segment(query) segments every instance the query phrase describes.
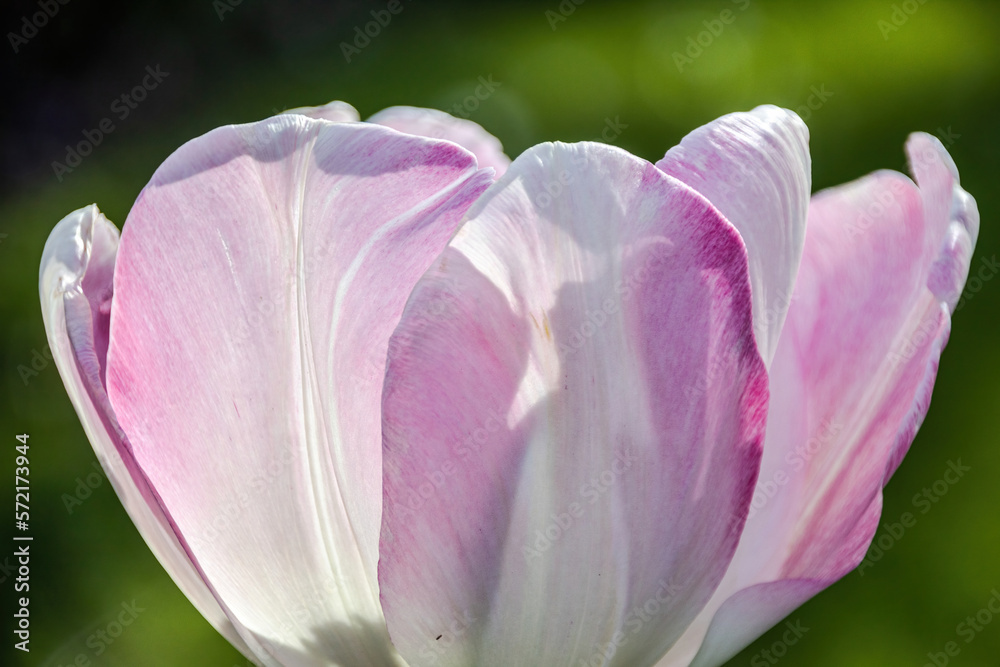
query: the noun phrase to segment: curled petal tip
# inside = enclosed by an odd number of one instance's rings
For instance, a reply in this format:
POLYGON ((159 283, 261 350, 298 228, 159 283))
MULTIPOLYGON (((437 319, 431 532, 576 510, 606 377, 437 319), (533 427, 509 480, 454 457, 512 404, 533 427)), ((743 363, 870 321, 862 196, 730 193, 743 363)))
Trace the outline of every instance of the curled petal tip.
POLYGON ((455 117, 441 110, 404 106, 395 106, 384 109, 371 117, 366 122, 383 125, 405 133, 450 141, 462 146, 476 155, 479 166, 494 169, 496 179, 500 178, 510 165, 510 159, 504 154, 501 142, 478 124, 471 120, 455 117))
POLYGON ((90 261, 95 233, 110 236, 114 241, 112 248, 117 246, 118 230, 100 211, 95 203, 76 210, 66 216, 55 225, 44 246, 39 272, 40 287, 43 298, 53 298, 69 290, 78 289, 90 261))
POLYGON ((307 116, 311 118, 331 121, 334 122, 355 122, 360 121, 360 115, 353 106, 346 102, 335 100, 324 105, 311 107, 299 107, 286 110, 281 114, 295 114, 307 116))
POLYGON ((906 146, 910 169, 920 189, 926 223, 938 231, 934 238, 940 245, 928 249, 934 256, 928 280, 928 288, 953 312, 965 286, 974 248, 978 238, 980 220, 976 200, 961 187, 957 166, 940 139, 927 133, 917 132, 909 136, 906 146))

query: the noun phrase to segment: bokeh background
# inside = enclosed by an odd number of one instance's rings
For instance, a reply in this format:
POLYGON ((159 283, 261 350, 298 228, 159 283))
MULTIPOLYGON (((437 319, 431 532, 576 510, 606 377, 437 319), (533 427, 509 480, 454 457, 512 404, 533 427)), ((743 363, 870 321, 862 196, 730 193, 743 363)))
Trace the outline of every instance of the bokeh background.
POLYGON ((155 168, 180 144, 219 125, 257 120, 287 108, 341 99, 354 103, 364 117, 395 103, 461 110, 501 139, 512 157, 538 141, 607 139, 654 162, 688 131, 722 114, 769 102, 798 110, 810 127, 814 190, 836 185, 879 168, 904 169, 903 143, 911 130, 939 134, 960 168, 963 186, 977 198, 983 223, 971 270, 984 278, 969 285, 941 365, 930 413, 905 461, 885 491, 884 523, 896 522, 908 510, 918 517, 863 573, 854 572, 788 617, 808 630, 796 644, 783 646, 780 625, 732 660, 730 665, 920 666, 952 640, 961 650, 949 663, 966 667, 1000 665, 1000 616, 965 641, 957 625, 981 610, 1000 585, 1000 454, 996 443, 1000 422, 1000 280, 997 276, 1000 165, 1000 2, 909 0, 634 2, 603 0, 525 3, 454 3, 402 0, 403 10, 348 61, 342 48, 385 2, 284 2, 257 0, 177 0, 167 3, 69 1, 33 33, 24 22, 40 11, 38 2, 5 1, 0 14, 2 91, 0 145, 0 502, 12 506, 15 434, 31 434, 31 654, 12 650, 12 519, 0 521, 3 665, 242 666, 246 663, 194 610, 151 556, 107 482, 94 472, 96 461, 47 352, 37 296, 38 261, 47 233, 64 214, 94 201, 119 225, 155 168), (141 81, 148 65, 169 74, 122 120, 110 104, 141 81), (107 116, 116 127, 68 173, 52 167, 107 116), (941 479, 950 461, 971 468, 922 512, 913 497, 941 479), (99 638, 126 604, 141 608, 132 624, 109 644, 99 638), (498 84, 483 100, 473 98, 480 76, 498 84), (718 32, 723 9, 734 18, 718 32))

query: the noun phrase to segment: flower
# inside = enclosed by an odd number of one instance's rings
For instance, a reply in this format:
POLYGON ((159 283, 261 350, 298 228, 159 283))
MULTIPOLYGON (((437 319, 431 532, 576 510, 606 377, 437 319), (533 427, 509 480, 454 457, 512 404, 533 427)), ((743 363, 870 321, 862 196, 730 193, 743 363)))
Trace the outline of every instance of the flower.
POLYGON ((50 345, 75 407, 119 494, 153 551, 199 610, 243 653, 263 665, 719 665, 796 607, 856 566, 874 535, 882 490, 919 428, 978 233, 978 213, 944 147, 926 134, 913 134, 906 145, 916 182, 888 170, 812 197, 807 128, 792 112, 768 106, 723 117, 695 131, 654 165, 617 148, 596 143, 540 144, 508 164, 496 141, 477 126, 426 111, 395 108, 369 119, 423 138, 355 121, 353 109, 337 103, 243 126, 220 128, 182 147, 161 166, 130 212, 123 236, 91 206, 57 224, 42 256, 41 293, 50 345))
POLYGON ((498 141, 473 123, 430 110, 392 108, 363 124, 348 105, 336 103, 245 125, 222 127, 184 145, 159 168, 130 211, 122 236, 94 205, 73 212, 56 226, 45 246, 40 272, 40 295, 47 334, 58 369, 87 434, 118 495, 152 551, 199 611, 242 653, 261 665, 404 665, 388 641, 378 598, 376 573, 381 491, 380 398, 388 338, 417 279, 444 248, 469 206, 492 181, 494 171, 478 168, 473 150, 499 173, 507 165, 498 141), (381 125, 441 138, 410 136, 381 125))
POLYGON ((767 106, 721 118, 689 135, 655 165, 602 143, 543 144, 524 152, 468 212, 468 220, 416 287, 392 339, 383 395, 384 495, 378 581, 388 629, 396 648, 414 665, 720 665, 795 608, 859 564, 877 528, 883 486, 899 464, 926 413, 935 374, 978 232, 978 213, 945 149, 929 135, 913 134, 906 145, 916 182, 886 170, 811 197, 806 125, 791 112, 767 106), (421 313, 447 294, 449 318, 427 319, 421 313))

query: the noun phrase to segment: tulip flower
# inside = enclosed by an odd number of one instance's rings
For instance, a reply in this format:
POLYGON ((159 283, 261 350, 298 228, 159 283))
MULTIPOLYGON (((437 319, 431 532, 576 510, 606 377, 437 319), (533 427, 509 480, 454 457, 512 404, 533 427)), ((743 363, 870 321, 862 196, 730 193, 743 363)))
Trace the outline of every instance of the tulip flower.
POLYGON ((886 171, 811 197, 806 126, 793 114, 770 106, 724 117, 690 134, 655 165, 601 143, 541 144, 508 165, 494 140, 475 126, 404 108, 370 119, 427 140, 356 122, 350 108, 334 104, 247 126, 222 128, 184 146, 161 167, 128 216, 123 237, 91 206, 57 225, 42 257, 41 290, 49 340, 73 403, 121 498, 153 551, 199 610, 243 653, 263 665, 718 665, 861 560, 879 519, 882 487, 899 464, 928 407, 934 376, 978 232, 978 214, 943 146, 919 133, 906 144, 916 180, 886 171))
POLYGON ((978 232, 978 213, 945 149, 932 136, 913 134, 906 145, 916 182, 887 170, 811 197, 807 128, 791 111, 762 107, 722 118, 692 133, 654 165, 617 148, 594 143, 544 144, 524 152, 468 212, 468 220, 417 286, 391 339, 383 394, 384 494, 379 569, 380 594, 391 640, 413 665, 707 666, 721 664, 806 600, 850 571, 861 561, 879 522, 883 486, 899 464, 926 413, 939 360, 978 232), (428 318, 423 313, 444 298, 448 317, 428 318))
POLYGON ((403 665, 388 639, 378 597, 376 572, 381 500, 380 399, 388 340, 414 284, 445 247, 471 203, 492 183, 492 170, 478 168, 476 155, 499 171, 506 166, 499 142, 473 123, 428 110, 393 108, 362 124, 349 106, 335 103, 246 125, 222 127, 186 144, 168 158, 136 200, 121 234, 93 205, 70 214, 55 227, 45 247, 40 272, 42 311, 53 356, 84 429, 127 511, 157 558, 200 612, 243 654, 261 665, 403 665))

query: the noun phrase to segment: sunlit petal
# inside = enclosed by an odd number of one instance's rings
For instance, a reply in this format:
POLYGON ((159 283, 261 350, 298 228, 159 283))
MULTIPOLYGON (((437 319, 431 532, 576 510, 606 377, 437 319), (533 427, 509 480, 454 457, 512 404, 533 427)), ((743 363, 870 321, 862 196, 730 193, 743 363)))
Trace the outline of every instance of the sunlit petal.
POLYGON ((262 657, 288 665, 383 665, 400 663, 387 638, 379 604, 376 569, 381 506, 380 398, 387 343, 413 285, 447 243, 469 205, 490 182, 488 172, 478 170, 472 155, 454 144, 405 135, 376 125, 315 120, 288 113, 252 125, 222 127, 183 146, 165 162, 141 194, 126 221, 116 265, 107 376, 108 395, 136 458, 218 595, 266 651, 262 657))
POLYGON ((677 639, 716 587, 735 547, 757 471, 767 398, 765 369, 753 341, 747 255, 736 231, 700 195, 643 160, 601 144, 543 144, 525 152, 470 211, 470 220, 416 288, 391 343, 384 396, 385 496, 379 574, 389 631, 400 652, 415 664, 470 665, 576 665, 614 646, 604 665, 650 665, 677 639))

